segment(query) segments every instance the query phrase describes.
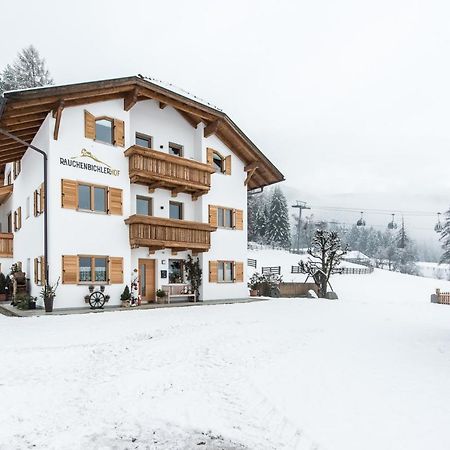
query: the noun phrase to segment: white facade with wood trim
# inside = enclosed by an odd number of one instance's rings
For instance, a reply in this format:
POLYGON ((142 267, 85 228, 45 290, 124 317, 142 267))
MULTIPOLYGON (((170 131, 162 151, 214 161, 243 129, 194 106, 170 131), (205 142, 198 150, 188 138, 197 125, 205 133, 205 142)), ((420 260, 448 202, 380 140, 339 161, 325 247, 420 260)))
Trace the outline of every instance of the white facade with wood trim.
MULTIPOLYGON (((0 126, 46 152, 48 159, 48 249, 49 283, 60 281, 54 308, 83 307, 89 285, 104 286, 105 294, 110 296, 109 305, 119 305, 123 288, 137 279, 142 302, 154 301, 156 289, 170 290, 175 296, 184 294, 186 279, 182 264, 189 254, 199 258, 203 272, 200 300, 244 298, 248 293, 245 277, 247 256, 247 191, 283 180, 282 175, 223 112, 138 77, 6 93, 0 111, 0 126)), ((4 163, 4 182, 0 192, 0 255, 3 271, 18 261, 30 280, 31 295, 37 296, 45 279, 45 261, 43 257, 43 182, 42 159, 36 152, 0 136, 0 163, 4 163)))

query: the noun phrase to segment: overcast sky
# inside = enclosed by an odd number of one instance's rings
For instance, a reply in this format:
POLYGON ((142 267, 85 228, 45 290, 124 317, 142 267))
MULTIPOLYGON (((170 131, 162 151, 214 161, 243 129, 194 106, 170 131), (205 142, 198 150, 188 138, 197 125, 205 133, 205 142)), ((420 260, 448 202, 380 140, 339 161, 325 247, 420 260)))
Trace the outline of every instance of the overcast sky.
MULTIPOLYGON (((213 1, 106 1, 80 0, 68 2, 41 0, 37 2, 14 2, 14 7, 3 5, 0 46, 0 68, 12 61, 18 50, 32 42, 45 58, 57 84, 132 75, 139 73, 168 81, 223 108, 286 176, 285 186, 291 200, 296 198, 310 202, 312 206, 328 206, 390 210, 442 211, 450 206, 450 26, 450 2, 446 0, 405 0, 213 1)), ((412 231, 418 233, 432 228, 436 219, 404 216, 412 231)), ((384 225, 390 217, 366 213, 369 224, 384 225)), ((349 222, 357 220, 357 214, 327 213, 349 222)), ((326 213, 318 209, 313 211, 317 217, 326 213)))

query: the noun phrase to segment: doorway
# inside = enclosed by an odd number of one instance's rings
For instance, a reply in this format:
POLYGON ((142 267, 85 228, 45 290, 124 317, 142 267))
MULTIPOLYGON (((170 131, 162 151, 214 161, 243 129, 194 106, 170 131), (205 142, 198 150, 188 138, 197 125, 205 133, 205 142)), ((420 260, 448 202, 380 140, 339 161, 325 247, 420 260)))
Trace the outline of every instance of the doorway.
POLYGON ((155 301, 156 295, 156 282, 155 259, 138 259, 139 273, 139 289, 141 297, 142 302, 151 302, 155 301))

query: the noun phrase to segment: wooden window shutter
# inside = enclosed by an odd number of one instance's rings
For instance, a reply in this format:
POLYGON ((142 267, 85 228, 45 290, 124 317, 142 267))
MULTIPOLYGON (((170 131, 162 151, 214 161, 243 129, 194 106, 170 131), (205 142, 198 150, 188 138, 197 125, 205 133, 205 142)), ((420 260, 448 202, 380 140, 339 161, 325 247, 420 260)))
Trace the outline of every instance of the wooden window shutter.
POLYGON ((78 284, 78 256, 68 255, 64 255, 62 258, 62 284, 78 284))
POLYGON ((18 214, 17 210, 15 211, 14 212, 14 231, 17 231, 18 229, 18 214))
POLYGON ((15 160, 13 163, 13 179, 15 180, 17 176, 17 163, 15 160))
POLYGON ((34 215, 35 217, 39 215, 38 208, 38 192, 36 189, 33 194, 33 201, 34 215))
POLYGON ((43 213, 44 212, 45 198, 44 188, 44 184, 43 183, 40 185, 39 192, 39 213, 43 213))
POLYGON ((121 215, 123 214, 122 207, 122 189, 114 188, 109 188, 108 191, 108 213, 114 215, 121 215))
POLYGON ((78 191, 77 182, 72 180, 67 180, 63 179, 61 182, 61 204, 63 208, 73 209, 77 209, 78 205, 78 191))
POLYGON ((22 225, 22 216, 21 207, 18 207, 17 212, 17 229, 20 230, 22 225))
POLYGON ((46 279, 46 267, 45 258, 46 257, 42 256, 39 258, 40 266, 40 280, 42 285, 45 285, 46 279))
POLYGON ((35 284, 39 284, 39 262, 38 258, 34 258, 34 282, 35 284))
POLYGON ((218 281, 218 262, 216 261, 209 261, 209 282, 212 283, 217 283, 218 281))
POLYGON ((114 131, 114 144, 118 146, 124 147, 125 144, 124 139, 124 121, 118 119, 114 119, 113 123, 114 131))
POLYGON ((217 207, 213 205, 209 205, 209 224, 214 227, 217 227, 218 225, 218 220, 217 207))
POLYGON ((123 284, 124 280, 123 273, 123 257, 110 257, 109 260, 109 280, 110 284, 123 284))
POLYGON ((234 262, 234 281, 237 282, 243 282, 244 280, 244 263, 242 262, 234 262))
POLYGON ((234 212, 235 213, 234 216, 235 223, 234 224, 236 230, 243 230, 243 210, 236 209, 234 212))
POLYGON ((225 166, 224 171, 226 175, 231 175, 231 154, 224 159, 224 164, 225 166))
POLYGON ((213 165, 213 156, 214 150, 210 148, 207 148, 207 164, 213 165))
POLYGON ((91 139, 95 139, 95 116, 90 113, 86 110, 84 111, 85 131, 85 137, 91 139))

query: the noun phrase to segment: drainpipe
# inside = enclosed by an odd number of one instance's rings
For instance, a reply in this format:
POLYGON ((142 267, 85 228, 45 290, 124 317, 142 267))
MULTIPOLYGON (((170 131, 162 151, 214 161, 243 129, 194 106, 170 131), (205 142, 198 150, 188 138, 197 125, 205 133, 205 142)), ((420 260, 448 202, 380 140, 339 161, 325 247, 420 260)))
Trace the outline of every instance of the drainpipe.
POLYGON ((47 167, 48 163, 47 156, 46 152, 30 144, 18 137, 1 128, 0 129, 0 133, 37 152, 43 156, 44 167, 43 171, 44 177, 44 249, 45 271, 45 286, 49 286, 49 281, 48 246, 48 206, 47 183, 47 167))

